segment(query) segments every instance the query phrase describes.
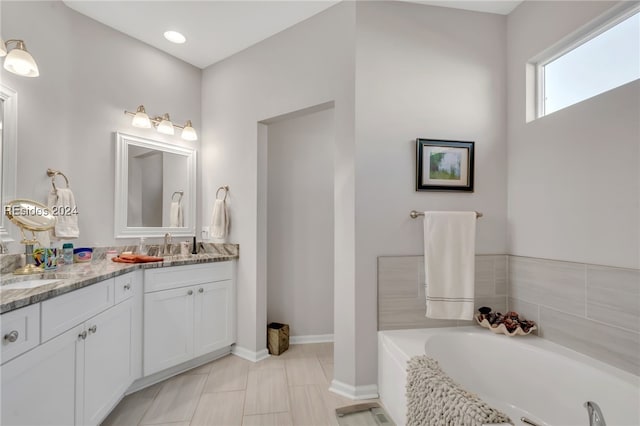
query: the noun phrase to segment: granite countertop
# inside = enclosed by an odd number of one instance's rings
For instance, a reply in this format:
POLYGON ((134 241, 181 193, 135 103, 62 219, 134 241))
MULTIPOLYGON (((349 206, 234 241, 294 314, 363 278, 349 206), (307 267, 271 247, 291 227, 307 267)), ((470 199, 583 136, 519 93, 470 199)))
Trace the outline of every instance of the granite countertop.
POLYGON ((0 314, 43 301, 138 269, 147 269, 225 261, 236 259, 240 256, 236 250, 236 253, 207 253, 192 255, 175 255, 168 257, 163 262, 156 262, 132 264, 117 263, 104 259, 86 263, 77 263, 70 265, 61 265, 54 271, 28 275, 14 275, 10 273, 0 275, 0 314), (5 285, 35 279, 60 280, 49 284, 41 285, 35 288, 11 289, 2 290, 5 285))

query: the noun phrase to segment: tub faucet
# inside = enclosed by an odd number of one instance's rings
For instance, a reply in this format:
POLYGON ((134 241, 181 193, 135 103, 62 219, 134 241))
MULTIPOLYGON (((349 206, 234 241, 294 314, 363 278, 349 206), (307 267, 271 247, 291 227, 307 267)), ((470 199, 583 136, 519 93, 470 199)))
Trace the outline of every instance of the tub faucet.
POLYGON ((589 426, 606 426, 606 421, 605 423, 604 417, 599 406, 595 402, 591 401, 587 401, 584 406, 587 408, 589 417, 589 426))
POLYGON ((170 233, 166 233, 164 237, 163 254, 171 254, 170 251, 172 238, 170 233))

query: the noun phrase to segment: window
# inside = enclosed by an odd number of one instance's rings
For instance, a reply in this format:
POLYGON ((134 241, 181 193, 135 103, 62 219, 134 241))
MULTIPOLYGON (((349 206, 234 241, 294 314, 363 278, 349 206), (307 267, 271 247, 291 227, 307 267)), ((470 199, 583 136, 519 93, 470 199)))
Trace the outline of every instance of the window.
POLYGON ((564 49, 556 50, 555 54, 547 56, 545 60, 537 62, 538 84, 538 116, 543 116, 567 107, 640 78, 640 10, 636 7, 630 11, 607 20, 605 24, 597 27, 588 34, 570 44, 565 44, 564 49))

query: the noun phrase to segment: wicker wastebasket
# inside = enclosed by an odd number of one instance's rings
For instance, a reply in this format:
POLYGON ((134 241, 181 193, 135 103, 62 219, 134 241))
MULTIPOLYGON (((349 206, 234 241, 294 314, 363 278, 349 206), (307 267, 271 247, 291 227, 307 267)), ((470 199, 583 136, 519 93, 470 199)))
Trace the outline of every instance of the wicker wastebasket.
POLYGON ((288 349, 289 345, 289 324, 274 323, 276 322, 268 324, 267 329, 267 340, 269 353, 273 355, 280 355, 288 349))

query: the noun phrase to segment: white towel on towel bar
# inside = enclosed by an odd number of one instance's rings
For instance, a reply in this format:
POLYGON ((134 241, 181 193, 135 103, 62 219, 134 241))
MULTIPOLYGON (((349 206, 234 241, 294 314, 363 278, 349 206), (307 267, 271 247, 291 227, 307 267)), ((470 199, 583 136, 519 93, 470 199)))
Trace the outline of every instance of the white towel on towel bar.
POLYGON ((214 203, 211 222, 211 237, 213 238, 222 239, 226 238, 228 232, 229 224, 229 216, 225 200, 216 199, 214 203))
POLYGON ((424 228, 425 271, 426 318, 472 320, 474 313, 475 238, 476 230, 476 212, 453 212, 435 211, 425 213, 424 228))
POLYGON ((172 201, 170 207, 170 227, 184 227, 182 206, 180 201, 172 201))
POLYGON ((74 195, 70 188, 58 188, 49 192, 48 201, 48 206, 56 218, 56 223, 54 229, 50 232, 52 240, 69 239, 79 238, 78 213, 74 195))

